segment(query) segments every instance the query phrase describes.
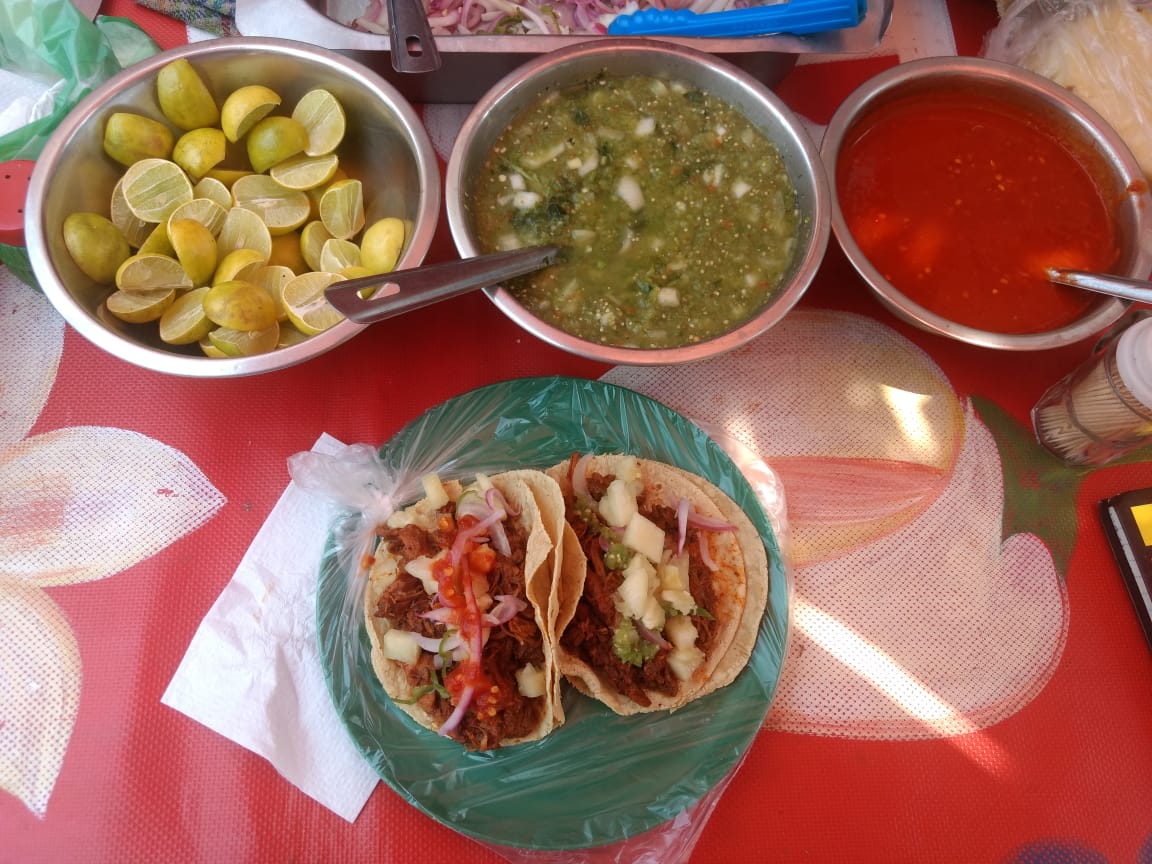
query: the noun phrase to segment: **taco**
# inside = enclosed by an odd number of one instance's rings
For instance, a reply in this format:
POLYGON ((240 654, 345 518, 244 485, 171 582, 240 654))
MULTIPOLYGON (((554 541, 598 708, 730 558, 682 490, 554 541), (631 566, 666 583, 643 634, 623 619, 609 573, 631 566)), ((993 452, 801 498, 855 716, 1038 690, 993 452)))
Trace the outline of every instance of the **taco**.
POLYGON ((551 534, 544 524, 534 486, 549 503, 550 512, 562 509, 558 489, 539 472, 521 471, 478 477, 470 485, 425 478, 426 498, 394 514, 378 530, 380 538, 365 590, 364 609, 374 671, 395 704, 420 724, 477 751, 541 739, 564 720, 547 605, 557 563, 551 534))
POLYGON ((573 686, 620 714, 673 710, 730 683, 748 663, 767 601, 769 573, 766 553, 758 532, 740 507, 709 481, 672 466, 629 455, 577 455, 547 471, 563 493, 568 531, 563 543, 561 569, 550 599, 559 671, 573 686))

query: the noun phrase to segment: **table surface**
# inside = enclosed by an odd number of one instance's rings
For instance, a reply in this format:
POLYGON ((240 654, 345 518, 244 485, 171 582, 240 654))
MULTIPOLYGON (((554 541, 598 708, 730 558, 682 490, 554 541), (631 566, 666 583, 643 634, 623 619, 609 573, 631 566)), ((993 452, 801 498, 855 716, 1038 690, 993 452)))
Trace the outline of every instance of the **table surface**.
MULTIPOLYGON (((483 297, 471 295, 374 326, 334 351, 303 366, 250 379, 180 380, 145 371, 106 355, 57 322, 58 357, 33 370, 28 355, 0 351, 0 407, 18 404, 27 421, 0 412, 0 432, 17 428, 19 441, 0 438, 0 489, 14 464, 38 446, 135 447, 164 452, 206 482, 214 504, 193 530, 157 529, 154 541, 147 516, 125 512, 103 523, 110 536, 75 541, 131 550, 101 579, 71 580, 65 550, 13 549, 4 536, 44 502, 25 485, 0 496, 0 670, 20 669, 19 640, 41 638, 35 626, 20 632, 20 616, 47 594, 55 618, 38 626, 67 633, 82 672, 77 711, 56 777, 45 779, 39 806, 0 793, 0 861, 477 861, 519 860, 514 852, 481 846, 420 813, 382 783, 350 824, 285 782, 268 762, 160 702, 198 626, 288 483, 286 460, 326 432, 346 442, 382 442, 428 407, 476 387, 523 376, 601 377, 609 368, 553 349, 520 331, 483 297)), ((1004 459, 982 505, 996 522, 995 553, 1005 557, 1033 538, 1023 566, 950 586, 1002 597, 1018 643, 978 603, 963 644, 971 648, 955 692, 984 694, 955 709, 951 726, 901 719, 893 702, 859 690, 858 658, 824 656, 814 623, 836 598, 850 615, 866 606, 884 615, 883 594, 843 597, 827 584, 844 573, 815 551, 795 567, 795 631, 781 687, 765 724, 701 830, 689 860, 875 861, 1152 862, 1152 659, 1109 551, 1095 508, 1100 498, 1152 485, 1152 464, 1140 460, 1076 472, 1009 449, 1029 439, 1029 409, 1046 388, 1086 358, 1087 344, 1020 357, 952 342, 905 326, 874 301, 834 245, 798 310, 793 338, 808 328, 886 342, 947 384, 966 425, 958 451, 992 440, 1004 459), (1032 652, 1033 664, 1012 665, 1012 652, 1032 652), (837 704, 837 687, 855 695, 837 704)), ((873 57, 801 63, 776 89, 791 106, 817 124, 864 78, 899 61, 953 43, 960 54, 975 54, 997 15, 991 1, 955 0, 897 10, 897 32, 873 57)), ((133 18, 165 49, 187 40, 183 26, 125 0, 104 0, 103 13, 133 18)), ((895 583, 922 564, 869 553, 888 548, 882 531, 852 548, 895 583)), ((6 747, 44 746, 51 729, 20 730, 0 705, 0 767, 12 758, 6 747)), ((781 458, 786 492, 810 506, 798 460, 781 458)), ((797 537, 819 537, 819 519, 796 505, 797 537)), ((914 612, 912 630, 945 615, 931 596, 914 612)), ((943 550, 965 538, 957 526, 931 535, 925 548, 943 550)), ((446 224, 440 225, 429 260, 454 257, 446 224)), ((930 638, 916 643, 928 656, 917 680, 931 692, 934 647, 930 638)), ((877 580, 862 579, 859 591, 875 592, 877 580)))

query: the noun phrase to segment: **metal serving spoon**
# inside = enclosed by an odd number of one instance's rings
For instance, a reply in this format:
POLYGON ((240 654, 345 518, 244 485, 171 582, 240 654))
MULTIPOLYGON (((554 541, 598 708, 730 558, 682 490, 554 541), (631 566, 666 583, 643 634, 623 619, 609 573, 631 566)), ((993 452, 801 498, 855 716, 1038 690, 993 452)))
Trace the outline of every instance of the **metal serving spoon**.
POLYGON ((536 271, 554 263, 560 251, 560 247, 548 245, 531 247, 376 275, 345 280, 329 286, 324 293, 328 302, 347 318, 360 323, 370 323, 382 320, 478 289, 498 284, 511 278, 536 271))
POLYGON ((1047 274, 1050 281, 1138 302, 1152 303, 1152 284, 1147 281, 1131 279, 1109 274, 1102 274, 1059 268, 1048 268, 1047 274))
POLYGON ((400 73, 420 73, 436 71, 441 67, 441 58, 421 0, 386 0, 389 19, 390 52, 393 68, 400 73))

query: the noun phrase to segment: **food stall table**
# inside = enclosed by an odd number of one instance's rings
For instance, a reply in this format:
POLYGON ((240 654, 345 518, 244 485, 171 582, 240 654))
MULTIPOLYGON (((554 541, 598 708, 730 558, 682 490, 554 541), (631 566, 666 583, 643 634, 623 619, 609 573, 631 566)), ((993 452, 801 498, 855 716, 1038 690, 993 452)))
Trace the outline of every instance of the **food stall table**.
MULTIPOLYGON (((833 242, 814 284, 784 324, 716 366, 681 371, 616 369, 560 351, 522 331, 481 294, 467 295, 378 324, 304 365, 254 377, 219 380, 172 377, 138 368, 101 351, 64 324, 43 296, 0 272, 0 695, 36 689, 35 712, 0 711, 0 861, 582 861, 608 860, 599 852, 524 852, 474 840, 422 812, 382 782, 351 818, 336 814, 286 780, 271 763, 162 701, 196 632, 286 490, 288 459, 327 434, 343 442, 381 444, 426 409, 479 387, 537 375, 608 380, 656 395, 693 420, 724 414, 727 432, 750 444, 783 481, 792 553, 791 636, 781 680, 764 725, 719 793, 692 815, 685 861, 1152 862, 1152 657, 1102 529, 1098 501, 1152 485, 1152 462, 1133 457, 1098 469, 1064 467, 1034 445, 1028 411, 1046 389, 1087 357, 1090 343, 1023 355, 971 346, 917 330, 890 315, 870 294, 833 242), (836 375, 882 376, 948 416, 923 415, 948 442, 929 471, 899 471, 909 458, 876 433, 888 428, 860 407, 820 399, 836 375), (804 447, 844 429, 861 429, 866 442, 854 458, 832 459, 804 447), (977 545, 982 567, 957 572, 977 545), (761 426, 741 436, 740 410, 761 426), (845 506, 862 508, 849 529, 845 506), (746 400, 724 402, 726 385, 746 400), (912 488, 918 504, 897 501, 912 488)), ((932 53, 977 54, 997 15, 991 0, 897 5, 892 30, 868 57, 807 57, 774 89, 819 132, 841 99, 867 77, 895 63, 932 53)), ((104 0, 101 13, 133 19, 165 49, 189 40, 185 25, 127 0, 104 0)), ((302 609, 283 635, 286 643, 307 645, 312 609, 302 609)), ((451 111, 425 106, 445 158, 451 111)), ((444 219, 427 260, 456 256, 444 219)))

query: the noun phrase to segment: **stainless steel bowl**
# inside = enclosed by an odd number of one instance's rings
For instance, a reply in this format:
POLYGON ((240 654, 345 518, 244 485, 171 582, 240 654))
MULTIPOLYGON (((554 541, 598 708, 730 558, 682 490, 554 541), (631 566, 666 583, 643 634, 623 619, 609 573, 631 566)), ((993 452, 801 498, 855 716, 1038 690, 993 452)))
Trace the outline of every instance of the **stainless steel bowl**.
POLYGON ((1144 174, 1120 136, 1085 102, 1061 86, 1019 67, 979 58, 942 57, 910 61, 881 73, 861 85, 838 107, 825 131, 821 151, 830 180, 832 203, 831 222, 834 233, 849 260, 884 305, 898 317, 925 330, 984 347, 1018 351, 1050 349, 1082 340, 1100 332, 1123 315, 1130 302, 1100 296, 1078 320, 1054 330, 1025 334, 1008 334, 983 330, 951 321, 916 303, 889 283, 865 256, 848 229, 838 200, 836 174, 841 145, 854 128, 883 106, 901 98, 962 90, 1017 105, 1042 119, 1070 145, 1073 151, 1097 154, 1102 171, 1093 171, 1107 199, 1118 201, 1117 220, 1120 255, 1112 273, 1144 280, 1152 267, 1152 204, 1144 174))
POLYGON ((53 305, 77 331, 101 348, 133 364, 164 373, 196 377, 234 377, 271 371, 306 361, 349 339, 364 327, 348 320, 299 344, 262 355, 228 359, 204 357, 196 346, 180 348, 160 342, 155 326, 107 324, 96 312, 108 290, 85 278, 72 261, 63 243, 62 223, 70 213, 82 210, 108 214, 111 191, 124 169, 103 154, 102 137, 106 118, 115 111, 134 111, 164 121, 155 97, 155 74, 170 61, 185 57, 204 78, 220 102, 236 87, 257 82, 273 88, 289 107, 311 88, 326 87, 341 101, 348 117, 348 132, 338 151, 347 174, 364 182, 367 221, 393 214, 408 220, 413 227, 398 267, 414 267, 421 263, 432 241, 440 210, 440 175, 435 152, 415 111, 386 81, 359 64, 329 50, 287 40, 237 37, 200 42, 157 54, 119 73, 89 95, 58 126, 38 159, 30 181, 25 220, 25 240, 36 279, 53 305))
POLYGON ((550 344, 579 355, 609 363, 640 365, 670 364, 702 359, 740 346, 772 327, 796 304, 813 279, 823 257, 830 234, 828 185, 818 151, 795 114, 768 88, 748 74, 725 61, 685 47, 646 39, 606 39, 562 49, 542 56, 502 79, 478 102, 465 121, 450 156, 445 179, 447 216, 455 243, 462 258, 481 254, 471 207, 471 184, 509 122, 547 91, 581 83, 603 72, 613 76, 644 74, 691 83, 736 107, 778 147, 795 188, 801 230, 792 265, 775 294, 753 317, 724 334, 696 344, 676 348, 642 349, 610 346, 579 338, 545 322, 526 309, 502 285, 486 291, 499 308, 525 329, 550 344))

